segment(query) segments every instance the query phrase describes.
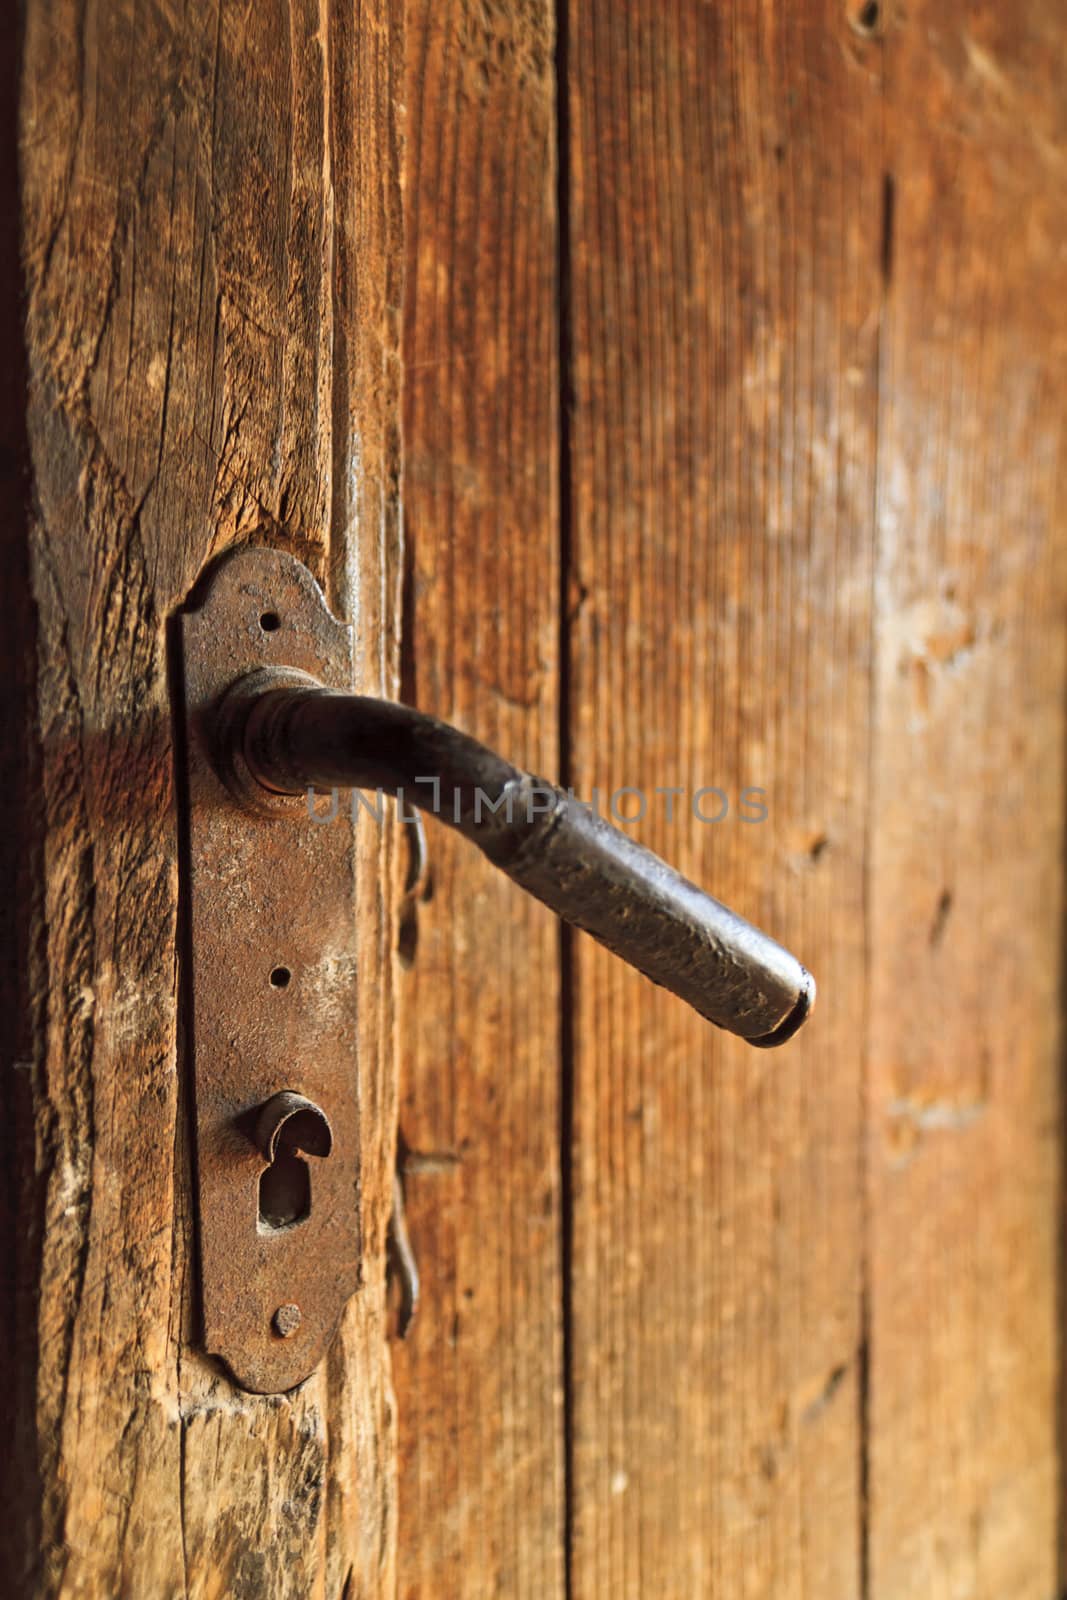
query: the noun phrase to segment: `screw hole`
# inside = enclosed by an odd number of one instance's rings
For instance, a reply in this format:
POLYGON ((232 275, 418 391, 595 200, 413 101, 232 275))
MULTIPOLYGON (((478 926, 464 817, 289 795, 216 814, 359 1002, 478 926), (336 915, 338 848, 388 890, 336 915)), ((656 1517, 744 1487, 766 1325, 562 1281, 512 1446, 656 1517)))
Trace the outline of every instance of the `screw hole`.
POLYGON ((291 977, 290 969, 284 966, 277 966, 270 972, 269 979, 271 985, 276 988, 283 989, 290 983, 291 977))
POLYGON ((260 615, 260 626, 264 632, 270 632, 277 631, 281 625, 281 619, 278 613, 274 611, 266 611, 260 615))

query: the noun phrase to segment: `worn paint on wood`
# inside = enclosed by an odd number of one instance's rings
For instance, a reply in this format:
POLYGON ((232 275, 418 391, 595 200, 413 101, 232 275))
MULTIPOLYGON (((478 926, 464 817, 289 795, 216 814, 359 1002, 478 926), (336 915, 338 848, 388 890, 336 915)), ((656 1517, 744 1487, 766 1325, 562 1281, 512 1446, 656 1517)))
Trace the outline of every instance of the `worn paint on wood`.
MULTIPOLYGON (((29 453, 33 464, 27 537, 37 639, 29 725, 34 896, 28 933, 31 1030, 16 1140, 21 1184, 16 1302, 21 1450, 11 1461, 21 1515, 4 1517, 14 1584, 34 1596, 376 1595, 390 1590, 395 1520, 392 1413, 384 1338, 384 1229, 391 1195, 393 1081, 388 955, 360 1003, 366 1278, 324 1369, 294 1394, 270 1400, 243 1394, 197 1348, 189 1190, 188 1084, 181 1047, 176 832, 166 649, 166 623, 212 555, 241 539, 286 544, 327 581, 333 603, 357 624, 362 686, 395 690, 398 557, 399 106, 402 20, 388 0, 360 5, 79 6, 58 1, 27 8, 20 89, 29 453)), ((390 948, 380 875, 391 870, 385 838, 362 860, 359 911, 367 955, 390 948)))
MULTIPOLYGON (((563 1531, 559 1132, 559 961, 555 920, 442 826, 427 820, 431 898, 409 908, 401 981, 400 1122, 407 1217, 422 1276, 422 1307, 406 1341, 394 1349, 400 1431, 400 1594, 411 1600, 496 1594, 542 1600, 562 1594, 563 1531)), ((405 376, 405 533, 408 564, 403 698, 455 723, 531 769, 554 777, 558 760, 557 343, 552 15, 546 0, 489 8, 463 0, 408 0, 405 376)))

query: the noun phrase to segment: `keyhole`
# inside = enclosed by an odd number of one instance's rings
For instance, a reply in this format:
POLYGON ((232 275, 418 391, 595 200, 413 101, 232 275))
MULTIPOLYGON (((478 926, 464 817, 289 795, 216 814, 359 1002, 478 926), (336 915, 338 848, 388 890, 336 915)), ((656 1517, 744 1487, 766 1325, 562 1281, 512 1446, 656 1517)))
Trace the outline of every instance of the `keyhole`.
POLYGON ((309 1217, 311 1203, 310 1176, 307 1163, 296 1152, 280 1146, 273 1162, 261 1174, 259 1188, 259 1222, 262 1227, 275 1230, 296 1225, 309 1217))
POLYGON ((292 1091, 284 1091, 272 1097, 261 1109, 256 1120, 255 1141, 269 1164, 261 1174, 259 1185, 259 1227, 265 1230, 277 1230, 294 1226, 307 1219, 311 1210, 311 1177, 306 1156, 326 1158, 332 1147, 332 1133, 326 1116, 313 1102, 292 1091))

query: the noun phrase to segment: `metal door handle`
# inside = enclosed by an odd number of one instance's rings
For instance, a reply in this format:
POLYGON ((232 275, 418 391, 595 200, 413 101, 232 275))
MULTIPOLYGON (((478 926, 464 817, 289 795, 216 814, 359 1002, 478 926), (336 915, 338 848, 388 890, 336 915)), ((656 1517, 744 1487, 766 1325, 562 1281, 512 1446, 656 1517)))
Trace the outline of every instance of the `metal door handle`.
POLYGON ((305 792, 348 787, 402 791, 466 835, 515 882, 716 1023, 760 1047, 783 1043, 812 1009, 815 984, 793 956, 569 795, 532 777, 467 735, 406 706, 351 694, 353 630, 333 616, 312 576, 294 557, 266 548, 232 551, 205 575, 194 604, 177 619, 174 683, 181 711, 176 744, 184 812, 183 842, 204 1342, 247 1388, 272 1393, 290 1388, 314 1370, 360 1277, 360 1106, 356 1059, 361 950, 353 908, 358 879, 355 818, 339 809, 331 827, 309 818, 305 792))
POLYGON ((760 1047, 784 1044, 804 1022, 814 1002, 814 979, 791 953, 563 790, 520 769, 462 731, 403 704, 336 692, 289 674, 255 674, 235 689, 226 711, 227 736, 252 779, 271 792, 286 794, 354 788, 394 792, 431 811, 477 845, 491 862, 566 921, 584 930, 649 978, 688 1002, 702 1017, 760 1047))

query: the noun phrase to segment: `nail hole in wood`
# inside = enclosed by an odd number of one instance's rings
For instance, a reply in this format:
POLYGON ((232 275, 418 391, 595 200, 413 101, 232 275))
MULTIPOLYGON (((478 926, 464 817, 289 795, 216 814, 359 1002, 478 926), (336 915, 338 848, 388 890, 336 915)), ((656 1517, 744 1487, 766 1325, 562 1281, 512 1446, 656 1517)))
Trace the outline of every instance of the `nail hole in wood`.
POLYGON ((881 19, 881 9, 879 0, 863 0, 863 2, 853 14, 851 19, 852 25, 856 31, 866 36, 871 36, 877 33, 881 19))

